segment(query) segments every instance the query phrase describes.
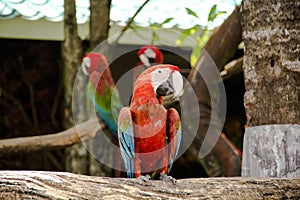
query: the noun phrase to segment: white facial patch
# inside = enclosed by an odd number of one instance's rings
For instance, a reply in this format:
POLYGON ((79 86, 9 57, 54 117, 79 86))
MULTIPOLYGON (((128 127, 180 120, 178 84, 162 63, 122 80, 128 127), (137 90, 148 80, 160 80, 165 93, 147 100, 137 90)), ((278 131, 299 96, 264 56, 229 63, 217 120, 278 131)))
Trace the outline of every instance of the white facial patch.
POLYGON ((183 88, 183 79, 181 74, 179 73, 181 72, 175 71, 172 75, 175 93, 174 94, 175 97, 179 95, 182 92, 183 88))
POLYGON ((145 55, 149 58, 155 58, 156 56, 155 52, 150 48, 147 48, 144 52, 145 55))
POLYGON ((87 75, 88 75, 87 69, 91 66, 91 62, 89 57, 85 57, 84 59, 83 57, 83 61, 81 66, 82 68, 83 73, 87 75))
POLYGON ((163 82, 167 81, 167 80, 171 73, 171 70, 167 68, 160 68, 162 69, 157 69, 151 73, 151 78, 152 84, 154 88, 154 91, 156 91, 156 90, 163 82))
POLYGON ((145 66, 150 67, 150 63, 148 58, 146 58, 148 57, 144 55, 146 54, 141 54, 139 57, 141 61, 145 66))

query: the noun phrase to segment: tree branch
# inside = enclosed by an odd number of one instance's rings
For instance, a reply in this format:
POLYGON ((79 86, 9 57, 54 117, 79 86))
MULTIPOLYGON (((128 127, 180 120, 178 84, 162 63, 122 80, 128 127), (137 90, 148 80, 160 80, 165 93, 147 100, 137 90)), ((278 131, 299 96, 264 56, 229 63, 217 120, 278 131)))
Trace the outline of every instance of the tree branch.
POLYGON ((224 69, 220 74, 223 80, 229 79, 230 78, 237 74, 241 73, 244 70, 242 69, 243 63, 243 57, 242 57, 240 58, 239 58, 230 62, 224 66, 224 69))
POLYGON ((0 140, 0 155, 3 154, 11 153, 26 152, 42 150, 46 149, 50 149, 63 148, 80 142, 95 137, 98 130, 105 128, 105 124, 96 118, 93 118, 85 122, 75 126, 67 130, 58 133, 39 136, 25 137, 6 139, 0 140))
POLYGON ((138 14, 143 8, 150 0, 146 0, 139 8, 135 13, 130 19, 127 23, 126 25, 121 31, 120 35, 118 37, 113 43, 117 43, 121 37, 122 37, 125 32, 131 25, 135 18, 138 14))
POLYGON ((0 171, 0 197, 6 199, 300 199, 300 193, 299 189, 300 185, 300 178, 292 179, 264 178, 266 179, 252 178, 208 178, 186 179, 178 180, 175 184, 170 182, 155 180, 145 181, 138 179, 115 178, 88 176, 62 172, 23 171, 0 171))

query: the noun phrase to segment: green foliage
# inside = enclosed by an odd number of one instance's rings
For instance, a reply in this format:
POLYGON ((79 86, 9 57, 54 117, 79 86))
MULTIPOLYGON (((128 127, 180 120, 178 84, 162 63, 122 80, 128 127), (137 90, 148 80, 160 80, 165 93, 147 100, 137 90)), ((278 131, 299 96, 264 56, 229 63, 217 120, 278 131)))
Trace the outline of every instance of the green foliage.
POLYGON ((210 32, 207 28, 201 32, 197 37, 196 39, 197 43, 197 46, 193 48, 190 58, 190 62, 192 67, 194 67, 195 66, 197 61, 201 54, 203 46, 204 46, 209 39, 210 35, 210 32))
MULTIPOLYGON (((151 42, 153 45, 154 41, 159 41, 160 39, 158 35, 158 29, 163 27, 163 25, 170 23, 175 18, 171 17, 166 19, 161 23, 153 23, 149 22, 150 26, 149 26, 152 30, 152 37, 151 42)), ((138 31, 139 29, 144 28, 136 25, 133 26, 130 26, 129 28, 136 32, 138 34, 139 34, 138 31)))
MULTIPOLYGON (((194 34, 198 33, 197 37, 196 38, 197 44, 192 51, 190 58, 190 62, 192 67, 194 67, 198 59, 199 58, 203 47, 209 39, 211 33, 208 28, 209 23, 212 23, 219 16, 227 12, 223 11, 219 11, 217 10, 217 6, 216 4, 212 6, 208 15, 207 21, 207 25, 203 27, 199 25, 195 25, 194 27, 182 31, 179 37, 176 42, 177 46, 181 45, 184 40, 190 36, 194 35, 194 34)), ((192 16, 198 19, 200 19, 199 18, 195 11, 194 11, 189 8, 185 8, 187 13, 192 16)))
MULTIPOLYGON (((215 19, 226 12, 227 11, 220 11, 217 9, 217 5, 216 4, 211 7, 211 8, 207 17, 207 25, 205 26, 196 25, 188 29, 182 31, 179 37, 176 41, 176 46, 180 46, 184 40, 193 35, 198 34, 196 38, 197 45, 193 48, 190 58, 190 62, 192 67, 194 67, 198 59, 199 58, 203 47, 209 39, 211 32, 208 28, 209 24, 214 22, 215 19)), ((171 17, 166 19, 161 23, 154 23, 148 22, 150 23, 150 27, 152 30, 152 38, 151 43, 153 44, 155 42, 159 41, 160 39, 158 35, 158 29, 163 27, 163 25, 170 23, 175 18, 171 17)), ((185 9, 188 15, 192 16, 198 19, 200 19, 196 12, 189 8, 185 7, 185 9)), ((136 26, 131 26, 129 27, 136 32, 139 35, 138 30, 143 27, 138 26, 134 25, 136 26)))
POLYGON ((213 5, 209 13, 208 18, 208 22, 213 22, 218 16, 223 14, 227 12, 225 11, 218 11, 217 9, 217 5, 215 5, 217 4, 213 5))
POLYGON ((186 11, 188 14, 193 16, 199 19, 198 15, 195 13, 197 12, 195 12, 190 9, 186 7, 185 6, 186 11))
POLYGON ((172 21, 173 20, 175 19, 173 18, 168 18, 162 22, 159 26, 160 27, 164 26, 163 25, 168 23, 172 21))
POLYGON ((185 30, 181 32, 180 37, 177 39, 176 43, 178 46, 181 45, 184 40, 191 35, 195 34, 200 28, 201 27, 197 25, 193 27, 185 30))

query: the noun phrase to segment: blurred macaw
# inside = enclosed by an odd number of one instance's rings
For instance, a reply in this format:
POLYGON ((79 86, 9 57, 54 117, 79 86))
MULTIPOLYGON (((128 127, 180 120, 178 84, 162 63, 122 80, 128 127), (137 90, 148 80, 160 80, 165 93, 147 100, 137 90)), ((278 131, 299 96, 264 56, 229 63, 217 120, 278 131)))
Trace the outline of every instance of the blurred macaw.
POLYGON ((139 58, 139 61, 137 65, 134 69, 133 76, 133 81, 135 81, 142 72, 149 67, 153 65, 160 64, 164 63, 163 62, 163 55, 161 51, 156 47, 152 45, 145 45, 139 50, 137 54, 139 58))
POLYGON ((110 72, 110 68, 105 56, 99 53, 95 52, 91 52, 83 56, 82 69, 85 74, 89 76, 88 88, 87 89, 88 95, 95 107, 98 115, 106 124, 117 138, 117 123, 113 116, 114 112, 118 117, 118 114, 123 105, 122 104, 119 97, 119 94, 115 86, 115 84, 110 72))
POLYGON ((152 178, 163 177, 167 175, 178 152, 181 140, 181 124, 180 117, 177 111, 173 108, 166 110, 162 104, 162 96, 171 95, 174 99, 180 94, 183 87, 183 80, 178 67, 171 65, 157 65, 148 68, 140 75, 134 84, 134 88, 133 95, 131 100, 130 107, 123 107, 119 113, 118 124, 118 137, 121 154, 127 173, 127 177, 138 177, 142 175, 150 175, 152 178))

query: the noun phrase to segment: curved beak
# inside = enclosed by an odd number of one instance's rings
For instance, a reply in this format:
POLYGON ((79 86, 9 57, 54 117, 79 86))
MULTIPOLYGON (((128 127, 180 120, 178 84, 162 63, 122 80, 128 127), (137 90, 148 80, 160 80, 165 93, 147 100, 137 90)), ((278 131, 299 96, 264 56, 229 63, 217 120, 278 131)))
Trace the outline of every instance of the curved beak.
POLYGON ((83 63, 81 65, 82 70, 85 75, 88 75, 88 73, 86 65, 83 63))

